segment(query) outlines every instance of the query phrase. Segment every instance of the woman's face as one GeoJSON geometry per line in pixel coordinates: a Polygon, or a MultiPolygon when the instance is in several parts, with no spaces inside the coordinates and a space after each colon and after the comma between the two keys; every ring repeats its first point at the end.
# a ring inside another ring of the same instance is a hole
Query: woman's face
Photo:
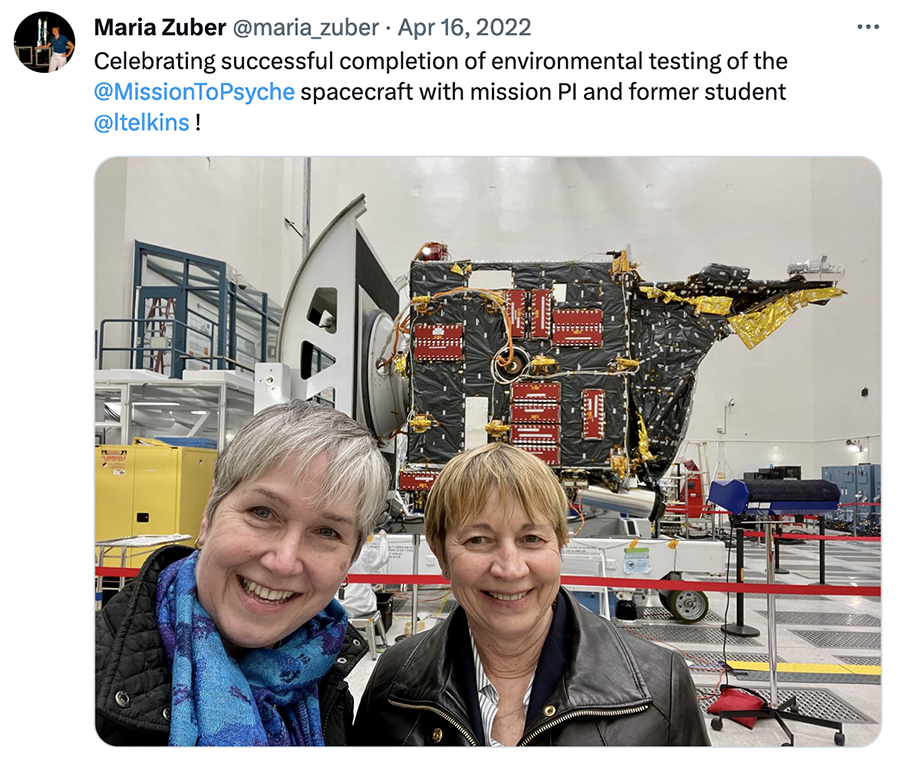
{"type": "Polygon", "coordinates": [[[450,579],[454,595],[465,611],[474,634],[508,642],[545,630],[552,616],[551,607],[560,587],[561,558],[558,540],[550,520],[530,521],[518,500],[495,491],[481,510],[467,525],[449,528],[440,560],[444,575],[450,579]]]}
{"type": "Polygon", "coordinates": [[[196,569],[198,599],[215,624],[227,648],[241,650],[272,646],[298,629],[328,605],[348,571],[358,538],[356,509],[351,503],[327,504],[316,508],[313,504],[321,486],[327,460],[320,456],[314,460],[299,483],[295,481],[291,461],[252,482],[238,484],[220,503],[211,522],[204,516],[198,541],[202,547],[196,569]]]}

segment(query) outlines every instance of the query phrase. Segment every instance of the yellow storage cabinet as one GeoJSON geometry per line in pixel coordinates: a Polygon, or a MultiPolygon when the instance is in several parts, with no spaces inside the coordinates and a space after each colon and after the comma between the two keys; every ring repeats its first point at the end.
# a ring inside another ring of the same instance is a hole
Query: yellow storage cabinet
{"type": "MultiPolygon", "coordinates": [[[[140,440],[146,442],[125,446],[97,446],[95,457],[95,542],[141,535],[187,534],[194,538],[183,543],[192,545],[199,532],[202,515],[212,484],[217,451],[212,449],[175,446],[154,440],[140,440]]],[[[145,553],[131,558],[126,562],[129,567],[140,567],[149,554],[145,553]]],[[[113,560],[114,552],[109,555],[106,565],[118,564],[118,559],[113,560]]]]}

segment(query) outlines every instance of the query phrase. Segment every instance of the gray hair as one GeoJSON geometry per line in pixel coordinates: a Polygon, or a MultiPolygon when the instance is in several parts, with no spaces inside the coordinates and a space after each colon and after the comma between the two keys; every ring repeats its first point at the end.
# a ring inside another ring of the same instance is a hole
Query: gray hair
{"type": "Polygon", "coordinates": [[[358,529],[357,555],[365,538],[373,532],[376,519],[384,506],[390,479],[387,462],[379,450],[376,439],[367,429],[343,413],[324,405],[298,400],[267,407],[247,421],[222,451],[216,462],[214,481],[205,510],[206,519],[211,523],[218,505],[238,484],[255,480],[293,458],[295,465],[295,478],[299,481],[314,459],[321,454],[327,455],[327,465],[320,492],[315,498],[316,505],[350,501],[356,504],[358,529]]]}

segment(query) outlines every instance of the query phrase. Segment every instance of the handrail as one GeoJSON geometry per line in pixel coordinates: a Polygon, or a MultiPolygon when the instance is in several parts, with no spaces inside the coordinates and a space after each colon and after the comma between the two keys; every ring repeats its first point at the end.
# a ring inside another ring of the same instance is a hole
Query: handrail
{"type": "MultiPolygon", "coordinates": [[[[201,335],[212,343],[215,337],[201,330],[174,318],[111,318],[102,320],[100,324],[98,346],[98,369],[103,369],[104,353],[117,353],[126,352],[131,356],[130,365],[131,369],[144,369],[135,366],[135,355],[139,353],[152,353],[165,352],[171,354],[173,360],[178,357],[197,361],[212,366],[213,361],[226,362],[237,364],[236,360],[225,357],[215,357],[192,355],[187,352],[186,345],[174,343],[174,335],[166,337],[173,341],[172,345],[164,347],[132,346],[105,346],[106,324],[124,324],[133,326],[140,326],[139,335],[144,335],[146,331],[145,326],[149,323],[163,323],[183,328],[185,332],[185,340],[188,333],[201,335]]],[[[216,323],[210,323],[217,329],[216,323]]]]}

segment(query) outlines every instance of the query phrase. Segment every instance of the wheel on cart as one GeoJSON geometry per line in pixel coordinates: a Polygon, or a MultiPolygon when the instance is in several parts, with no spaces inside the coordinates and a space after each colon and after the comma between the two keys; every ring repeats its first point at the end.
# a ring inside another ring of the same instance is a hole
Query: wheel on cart
{"type": "Polygon", "coordinates": [[[672,614],[679,620],[685,623],[695,623],[702,620],[707,614],[709,610],[709,604],[707,596],[702,591],[690,590],[675,590],[668,593],[664,602],[672,614]]]}
{"type": "MultiPolygon", "coordinates": [[[[671,612],[670,601],[674,594],[673,590],[660,589],[658,592],[658,596],[661,603],[665,609],[671,612]]],[[[664,576],[661,580],[674,580],[681,581],[681,574],[677,572],[671,572],[664,576]]]]}
{"type": "Polygon", "coordinates": [[[710,725],[713,730],[717,731],[721,731],[723,727],[723,721],[721,717],[716,716],[712,720],[710,725]]]}
{"type": "Polygon", "coordinates": [[[834,737],[834,741],[836,745],[840,746],[844,746],[845,742],[845,735],[841,732],[837,732],[834,737]]]}

